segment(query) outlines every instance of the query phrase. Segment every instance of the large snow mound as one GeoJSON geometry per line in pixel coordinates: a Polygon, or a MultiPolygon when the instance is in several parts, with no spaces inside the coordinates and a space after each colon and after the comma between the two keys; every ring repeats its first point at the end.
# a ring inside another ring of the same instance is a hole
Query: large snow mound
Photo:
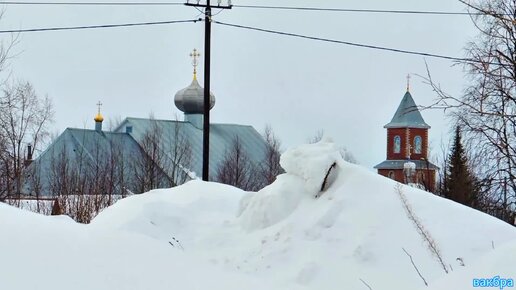
{"type": "MultiPolygon", "coordinates": [[[[470,268],[482,256],[510,250],[505,248],[516,242],[516,230],[511,226],[485,214],[414,188],[399,185],[393,181],[343,161],[333,143],[324,141],[316,144],[304,145],[287,151],[280,160],[285,172],[274,183],[258,192],[245,192],[226,185],[196,181],[171,189],[158,190],[124,199],[104,211],[87,226],[60,219],[37,216],[0,205],[0,234],[11,239],[0,239],[0,272],[8,277],[6,289],[56,289],[57,285],[77,285],[76,280],[87,289],[257,289],[261,287],[281,289],[367,289],[366,283],[373,289],[415,290],[424,286],[405,251],[410,254],[422,275],[433,288],[456,276],[470,268]],[[334,162],[333,181],[324,193],[317,198],[322,182],[334,162]],[[31,282],[23,278],[31,275],[38,277],[31,282]],[[57,273],[65,279],[55,283],[57,273]],[[431,245],[423,237],[422,232],[431,239],[431,245]],[[43,287],[34,287],[37,280],[43,287]]],[[[456,287],[451,289],[471,289],[471,280],[463,285],[460,279],[452,281],[456,287]]],[[[492,258],[492,268],[495,273],[499,260],[492,258]]]]}
{"type": "MultiPolygon", "coordinates": [[[[153,239],[141,234],[128,231],[114,231],[108,228],[98,228],[87,225],[78,224],[67,218],[42,216],[0,204],[0,289],[33,290],[94,290],[195,289],[217,289],[221,290],[234,289],[280,289],[271,284],[240,273],[224,271],[202,260],[197,259],[179,248],[161,240],[153,239]]],[[[125,212],[126,217],[131,218],[131,213],[125,212]]],[[[137,220],[132,218],[131,223],[137,220]]]]}

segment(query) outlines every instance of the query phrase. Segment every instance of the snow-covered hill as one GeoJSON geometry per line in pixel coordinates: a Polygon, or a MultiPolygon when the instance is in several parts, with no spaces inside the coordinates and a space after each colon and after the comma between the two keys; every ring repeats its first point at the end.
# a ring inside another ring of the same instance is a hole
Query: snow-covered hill
{"type": "Polygon", "coordinates": [[[516,229],[487,215],[417,189],[399,185],[393,181],[341,160],[334,145],[325,141],[311,145],[304,145],[287,151],[282,157],[281,163],[286,172],[271,185],[256,193],[250,193],[225,185],[196,181],[171,189],[158,190],[124,199],[104,211],[89,225],[79,225],[65,218],[45,217],[0,205],[0,289],[71,289],[118,289],[308,289],[401,289],[412,290],[424,287],[423,277],[434,289],[446,289],[446,285],[454,285],[454,289],[472,289],[472,275],[494,274],[515,279],[516,273],[508,266],[516,264],[498,262],[516,245],[516,229]],[[335,161],[336,165],[328,177],[328,189],[321,194],[320,188],[328,170],[335,161]]]}

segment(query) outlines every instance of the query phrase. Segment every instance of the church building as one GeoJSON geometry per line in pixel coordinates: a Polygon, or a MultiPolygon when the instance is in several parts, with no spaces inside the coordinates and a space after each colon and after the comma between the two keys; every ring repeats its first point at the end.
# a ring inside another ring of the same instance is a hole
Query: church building
{"type": "Polygon", "coordinates": [[[402,183],[415,185],[430,192],[434,192],[435,188],[437,166],[430,162],[428,158],[428,131],[430,127],[424,120],[410,92],[409,84],[407,81],[407,90],[391,121],[383,127],[387,129],[387,145],[386,160],[375,166],[379,174],[390,178],[402,183]]]}
{"type": "MultiPolygon", "coordinates": [[[[128,193],[140,193],[155,188],[171,187],[199,177],[202,171],[203,125],[204,91],[197,81],[196,67],[199,55],[196,50],[190,55],[193,59],[194,72],[191,84],[174,95],[175,106],[184,113],[184,120],[160,120],[156,119],[127,117],[112,131],[103,130],[103,117],[100,111],[100,101],[98,112],[94,119],[95,123],[94,129],[67,128],[41,155],[28,166],[24,180],[26,195],[40,195],[111,194],[124,195],[128,193]]],[[[268,146],[263,137],[251,126],[236,124],[222,124],[210,123],[210,166],[209,170],[210,180],[217,180],[218,170],[237,139],[246,154],[246,161],[258,166],[264,161],[268,146]]],[[[215,96],[211,94],[210,110],[215,104],[215,96]]]]}

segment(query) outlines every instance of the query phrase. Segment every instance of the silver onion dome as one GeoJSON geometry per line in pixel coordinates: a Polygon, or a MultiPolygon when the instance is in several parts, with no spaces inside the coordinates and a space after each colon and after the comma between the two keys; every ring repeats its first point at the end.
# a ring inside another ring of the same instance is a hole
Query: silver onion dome
{"type": "MultiPolygon", "coordinates": [[[[187,87],[177,92],[175,95],[174,101],[177,108],[186,114],[202,114],[204,111],[204,90],[199,84],[195,76],[192,83],[187,87]]],[[[214,107],[215,103],[215,96],[210,91],[210,110],[214,107]]]]}

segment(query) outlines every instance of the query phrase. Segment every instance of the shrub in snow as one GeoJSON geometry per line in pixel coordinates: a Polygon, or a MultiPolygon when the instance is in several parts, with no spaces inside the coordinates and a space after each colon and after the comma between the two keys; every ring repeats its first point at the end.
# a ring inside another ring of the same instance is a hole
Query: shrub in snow
{"type": "Polygon", "coordinates": [[[448,269],[443,260],[441,252],[438,247],[437,244],[430,234],[428,230],[424,227],[420,219],[417,217],[407,199],[402,189],[402,185],[398,183],[395,187],[395,190],[399,197],[401,201],[408,218],[409,218],[416,228],[417,231],[420,235],[431,253],[437,260],[445,272],[448,273],[448,269]]]}

